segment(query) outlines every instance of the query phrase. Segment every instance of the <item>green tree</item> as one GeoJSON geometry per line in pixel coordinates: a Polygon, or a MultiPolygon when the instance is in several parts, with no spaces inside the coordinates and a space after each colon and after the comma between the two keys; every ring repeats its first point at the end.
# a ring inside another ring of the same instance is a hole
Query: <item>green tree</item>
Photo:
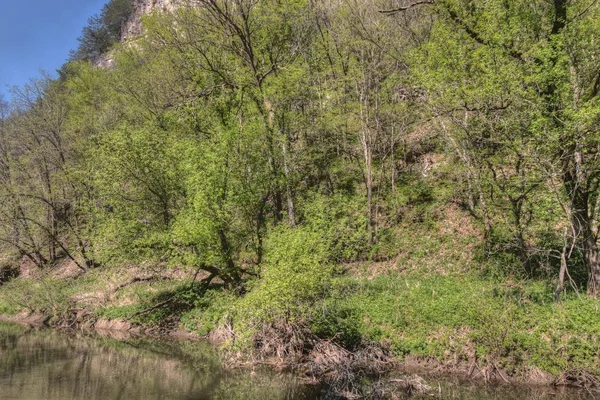
{"type": "MultiPolygon", "coordinates": [[[[420,60],[428,63],[430,70],[427,80],[437,86],[436,92],[446,101],[443,112],[456,113],[458,108],[465,115],[475,112],[506,109],[519,118],[527,142],[534,142],[535,158],[556,166],[561,171],[567,216],[588,272],[588,293],[593,296],[600,295],[600,267],[597,244],[596,202],[598,198],[597,151],[598,130],[594,126],[597,115],[595,106],[598,92],[598,67],[590,62],[598,51],[594,33],[597,26],[598,7],[560,0],[551,3],[509,2],[500,1],[472,2],[448,0],[444,1],[418,2],[385,13],[391,14],[420,6],[433,7],[437,16],[437,29],[432,35],[432,40],[422,51],[420,60]],[[441,43],[441,35],[445,35],[446,44],[441,43]]],[[[513,146],[524,136],[520,135],[510,141],[513,146]]],[[[498,142],[498,137],[491,137],[487,143],[498,142]]],[[[487,135],[499,133],[486,129],[487,135]]]]}
{"type": "Polygon", "coordinates": [[[116,43],[120,42],[122,35],[122,28],[133,12],[133,0],[111,0],[105,4],[99,15],[95,15],[89,18],[87,25],[83,28],[81,36],[78,38],[79,44],[77,50],[71,52],[70,57],[71,60],[92,60],[105,53],[116,43]]]}
{"type": "Polygon", "coordinates": [[[67,257],[85,271],[93,264],[86,252],[87,243],[81,235],[81,212],[79,208],[80,188],[74,181],[71,167],[76,158],[73,149],[78,141],[67,128],[68,113],[67,92],[63,85],[47,77],[43,77],[13,91],[11,113],[3,120],[2,145],[2,159],[3,171],[2,184],[4,231],[3,242],[12,244],[19,252],[41,267],[53,264],[60,258],[67,257]]]}

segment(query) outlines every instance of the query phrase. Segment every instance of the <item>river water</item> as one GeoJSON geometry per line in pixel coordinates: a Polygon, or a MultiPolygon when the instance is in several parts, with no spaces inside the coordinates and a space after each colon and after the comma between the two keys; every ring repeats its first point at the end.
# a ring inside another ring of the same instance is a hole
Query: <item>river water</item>
{"type": "MultiPolygon", "coordinates": [[[[278,373],[268,369],[249,369],[227,370],[222,368],[217,352],[208,344],[201,342],[166,340],[67,333],[18,325],[0,323],[0,400],[88,400],[217,399],[269,400],[333,399],[342,398],[339,392],[326,385],[310,385],[295,375],[278,373]]],[[[433,394],[426,397],[413,396],[409,398],[522,400],[547,399],[581,400],[594,397],[584,391],[549,388],[491,386],[436,377],[425,380],[433,389],[433,394]]],[[[386,393],[389,398],[403,399],[409,397],[405,393],[388,388],[371,390],[382,383],[361,382],[363,394],[386,393]]]]}

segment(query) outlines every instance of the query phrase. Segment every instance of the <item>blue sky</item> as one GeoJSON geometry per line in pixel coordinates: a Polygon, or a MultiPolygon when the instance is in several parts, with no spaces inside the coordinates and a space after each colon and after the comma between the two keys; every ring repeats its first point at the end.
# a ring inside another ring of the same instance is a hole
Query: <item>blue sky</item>
{"type": "Polygon", "coordinates": [[[77,47],[77,39],[90,16],[99,12],[107,0],[0,0],[0,93],[4,95],[5,99],[9,97],[9,87],[14,85],[21,86],[31,78],[38,77],[42,69],[56,76],[56,72],[68,57],[70,50],[77,47]]]}

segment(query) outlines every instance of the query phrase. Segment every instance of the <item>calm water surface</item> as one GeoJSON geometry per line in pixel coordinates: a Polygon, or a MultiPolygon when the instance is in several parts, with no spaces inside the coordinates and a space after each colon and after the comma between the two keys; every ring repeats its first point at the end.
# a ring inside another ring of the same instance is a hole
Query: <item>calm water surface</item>
{"type": "MultiPolygon", "coordinates": [[[[0,399],[54,400],[167,399],[284,399],[288,400],[344,398],[330,388],[307,385],[299,378],[266,370],[246,370],[226,371],[220,365],[218,356],[209,345],[199,342],[140,339],[136,338],[67,334],[49,330],[0,323],[0,399]]],[[[435,377],[426,380],[435,389],[436,395],[422,398],[455,399],[491,399],[495,400],[540,399],[582,400],[594,398],[585,391],[566,390],[560,391],[553,388],[519,388],[503,386],[490,386],[435,377]]],[[[372,390],[381,384],[363,383],[363,393],[386,393],[390,398],[403,399],[409,397],[390,388],[372,390]]]]}

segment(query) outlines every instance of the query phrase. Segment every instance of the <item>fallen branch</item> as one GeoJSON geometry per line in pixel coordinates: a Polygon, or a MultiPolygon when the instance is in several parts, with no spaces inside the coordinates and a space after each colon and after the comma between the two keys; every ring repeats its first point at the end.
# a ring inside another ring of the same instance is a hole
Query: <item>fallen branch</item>
{"type": "MultiPolygon", "coordinates": [[[[138,316],[146,314],[155,310],[170,303],[176,299],[177,295],[174,295],[169,298],[152,306],[142,310],[136,312],[127,318],[129,319],[138,316]]],[[[204,288],[208,288],[211,282],[216,276],[215,274],[211,274],[199,281],[204,287],[204,288]]],[[[191,283],[190,288],[192,288],[197,278],[198,273],[196,273],[191,283]]]]}
{"type": "Polygon", "coordinates": [[[412,8],[420,5],[431,4],[435,4],[435,0],[420,0],[406,6],[402,6],[394,9],[382,10],[379,11],[380,13],[388,15],[392,15],[401,12],[405,11],[412,8]]]}
{"type": "Polygon", "coordinates": [[[158,303],[150,307],[136,312],[127,318],[128,319],[134,318],[134,317],[146,314],[155,310],[161,307],[170,303],[174,300],[175,300],[176,296],[172,296],[166,300],[158,303]]]}
{"type": "Polygon", "coordinates": [[[502,380],[506,382],[506,383],[510,383],[510,382],[504,375],[501,370],[495,362],[493,362],[493,365],[496,371],[502,380]]]}
{"type": "Polygon", "coordinates": [[[161,276],[149,276],[143,277],[137,276],[128,281],[117,286],[113,289],[111,294],[113,295],[120,290],[124,288],[139,282],[149,282],[154,281],[160,279],[164,280],[168,280],[172,278],[161,276]]]}

